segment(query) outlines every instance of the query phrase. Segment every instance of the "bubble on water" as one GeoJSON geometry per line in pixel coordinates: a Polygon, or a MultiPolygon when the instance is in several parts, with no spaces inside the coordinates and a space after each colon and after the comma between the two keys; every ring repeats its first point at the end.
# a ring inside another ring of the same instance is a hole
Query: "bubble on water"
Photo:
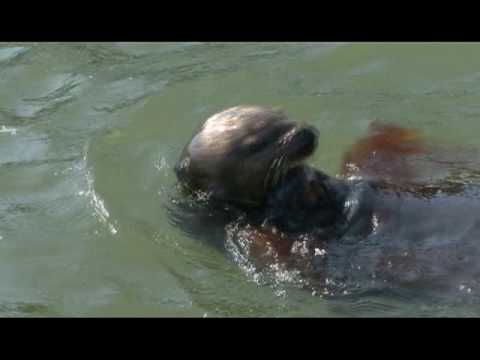
{"type": "Polygon", "coordinates": [[[162,156],[154,162],[154,167],[159,171],[164,171],[169,169],[170,167],[167,161],[166,161],[165,157],[162,156]]]}
{"type": "Polygon", "coordinates": [[[118,233],[118,231],[112,224],[108,224],[110,232],[114,235],[118,233]]]}
{"type": "Polygon", "coordinates": [[[292,245],[291,250],[292,254],[298,254],[304,256],[308,255],[309,251],[308,252],[307,241],[295,241],[292,245]]]}
{"type": "Polygon", "coordinates": [[[459,286],[459,290],[462,291],[466,291],[467,293],[471,293],[472,291],[472,289],[463,284],[460,284],[459,286]]]}

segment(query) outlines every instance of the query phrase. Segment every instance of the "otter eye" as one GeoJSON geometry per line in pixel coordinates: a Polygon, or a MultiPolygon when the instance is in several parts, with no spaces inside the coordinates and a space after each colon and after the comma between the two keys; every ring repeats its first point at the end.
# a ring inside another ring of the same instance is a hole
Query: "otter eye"
{"type": "Polygon", "coordinates": [[[258,138],[254,136],[248,136],[243,142],[244,147],[243,148],[247,153],[252,154],[259,152],[266,148],[266,147],[272,142],[267,139],[261,140],[263,141],[258,141],[258,138]]]}

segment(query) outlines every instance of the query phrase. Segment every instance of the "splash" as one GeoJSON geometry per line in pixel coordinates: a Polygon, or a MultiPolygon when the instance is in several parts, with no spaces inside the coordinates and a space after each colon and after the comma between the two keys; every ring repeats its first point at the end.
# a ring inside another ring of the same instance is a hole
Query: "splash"
{"type": "MultiPolygon", "coordinates": [[[[107,209],[103,200],[97,193],[94,188],[94,176],[89,168],[86,173],[87,187],[86,191],[79,191],[78,194],[80,196],[85,196],[90,199],[90,203],[94,210],[94,214],[96,218],[107,227],[109,231],[112,235],[117,235],[118,231],[114,225],[109,221],[110,215],[107,209]]],[[[83,159],[83,163],[86,164],[87,160],[86,154],[83,159]]]]}

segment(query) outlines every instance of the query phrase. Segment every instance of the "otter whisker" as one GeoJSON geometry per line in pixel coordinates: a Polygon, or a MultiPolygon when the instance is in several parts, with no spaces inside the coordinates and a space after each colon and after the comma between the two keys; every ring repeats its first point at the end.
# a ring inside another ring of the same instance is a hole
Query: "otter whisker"
{"type": "Polygon", "coordinates": [[[277,160],[276,164],[275,169],[273,176],[272,183],[271,185],[273,186],[277,184],[278,183],[281,170],[282,169],[283,157],[281,157],[277,160]]]}
{"type": "Polygon", "coordinates": [[[281,176],[282,176],[281,172],[283,171],[285,156],[280,156],[282,157],[276,158],[274,159],[271,164],[268,171],[264,181],[264,188],[268,189],[266,188],[273,186],[278,183],[280,175],[281,176]]]}
{"type": "Polygon", "coordinates": [[[274,172],[277,165],[277,163],[279,159],[277,158],[272,161],[271,165],[270,165],[264,180],[264,187],[266,190],[273,181],[274,174],[271,172],[274,172]]]}

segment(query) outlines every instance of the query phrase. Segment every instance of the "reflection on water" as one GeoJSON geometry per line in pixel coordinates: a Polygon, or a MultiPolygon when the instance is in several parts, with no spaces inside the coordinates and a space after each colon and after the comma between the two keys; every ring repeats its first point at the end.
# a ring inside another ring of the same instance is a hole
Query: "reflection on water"
{"type": "Polygon", "coordinates": [[[186,316],[382,316],[390,315],[421,316],[480,315],[477,303],[469,300],[468,286],[461,290],[457,302],[420,301],[403,294],[374,294],[356,299],[326,300],[293,286],[261,286],[222,253],[182,233],[169,222],[164,208],[176,186],[172,168],[183,146],[199,123],[212,113],[233,105],[248,103],[282,107],[295,118],[313,123],[320,131],[320,146],[311,163],[331,174],[336,174],[344,149],[364,133],[371,119],[381,119],[419,128],[437,142],[479,147],[480,83],[480,46],[476,44],[286,44],[250,43],[244,44],[192,43],[96,43],[90,44],[0,43],[0,272],[0,315],[5,316],[119,315],[186,316]]]}

